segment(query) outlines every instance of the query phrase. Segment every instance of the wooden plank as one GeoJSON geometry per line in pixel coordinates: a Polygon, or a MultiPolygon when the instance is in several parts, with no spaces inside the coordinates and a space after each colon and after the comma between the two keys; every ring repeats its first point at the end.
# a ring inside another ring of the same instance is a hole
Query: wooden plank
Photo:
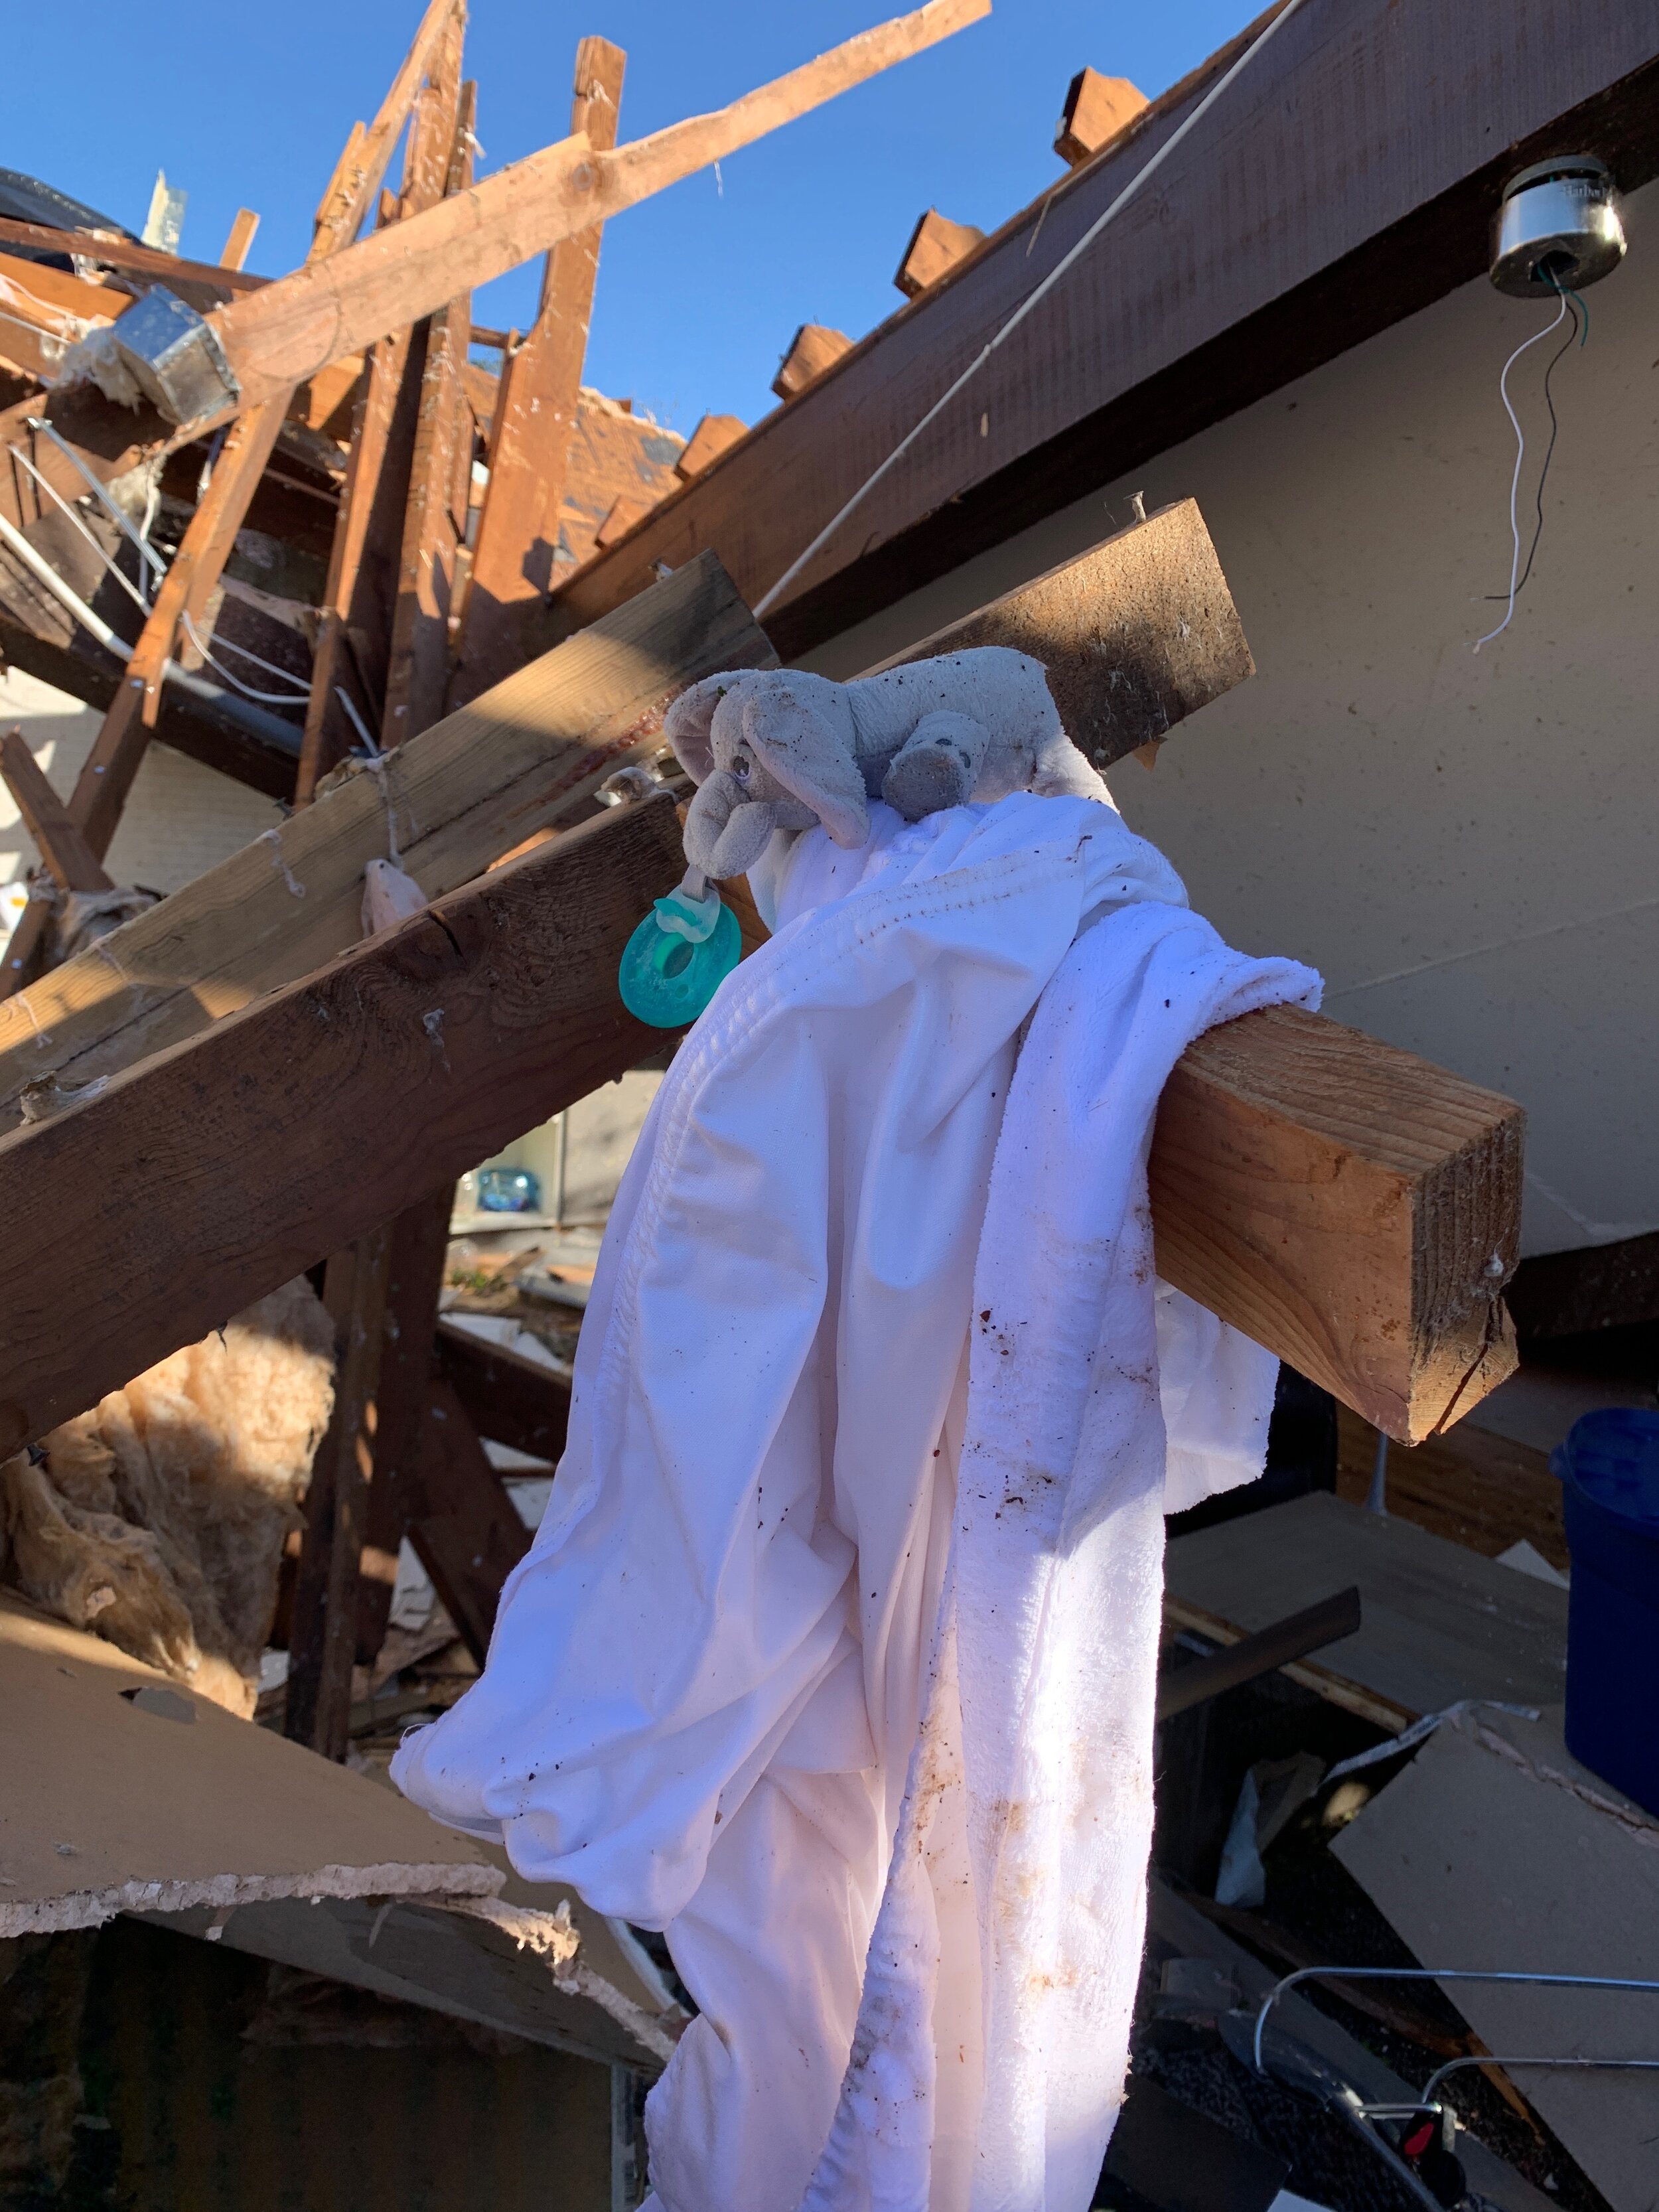
{"type": "Polygon", "coordinates": [[[990,646],[1012,647],[1042,661],[1067,733],[1097,767],[1103,769],[1147,742],[1160,741],[1177,723],[1252,674],[1255,665],[1224,574],[1196,501],[1177,501],[879,665],[886,668],[925,657],[990,646]]]}
{"type": "Polygon", "coordinates": [[[1216,1654],[1176,1669],[1160,1678],[1156,1708],[1156,1719],[1162,1723],[1232,1688],[1285,1667],[1356,1632],[1361,1624],[1362,1610],[1358,1588],[1352,1586],[1252,1635],[1239,1638],[1216,1654]]]}
{"type": "Polygon", "coordinates": [[[88,848],[80,830],[40,769],[17,727],[0,737],[0,773],[53,881],[61,890],[92,892],[111,889],[112,883],[88,848]]]}
{"type": "MultiPolygon", "coordinates": [[[[1011,337],[766,616],[775,645],[788,661],[1418,310],[1486,273],[1492,209],[1516,167],[1579,141],[1595,147],[1630,191],[1659,170],[1659,9],[1581,0],[1518,12],[1507,0],[1401,0],[1387,9],[1304,8],[1166,164],[1147,197],[1132,204],[1011,337]]],[[[863,338],[817,386],[763,423],[717,472],[661,503],[641,530],[561,586],[538,634],[549,642],[594,619],[655,573],[711,548],[756,605],[929,410],[1237,55],[1245,33],[1156,101],[1121,145],[1075,172],[1012,218],[960,273],[863,338]]]]}
{"type": "Polygon", "coordinates": [[[220,258],[220,265],[226,270],[240,272],[244,268],[261,219],[256,211],[239,207],[220,258]]]}
{"type": "MultiPolygon", "coordinates": [[[[430,325],[425,320],[389,334],[372,348],[355,418],[347,478],[337,508],[295,797],[297,805],[308,805],[319,781],[360,743],[359,726],[385,737],[393,631],[398,606],[410,496],[424,398],[430,325]]],[[[456,151],[462,24],[452,19],[411,119],[401,194],[381,204],[381,228],[404,221],[441,200],[456,151]]]]}
{"type": "Polygon", "coordinates": [[[467,195],[426,211],[415,229],[373,235],[325,263],[312,264],[216,312],[211,319],[242,392],[241,406],[252,406],[398,327],[703,168],[989,13],[990,0],[927,0],[928,4],[858,36],[712,114],[692,118],[608,153],[596,153],[584,139],[565,140],[487,177],[467,195]]]}
{"type": "Polygon", "coordinates": [[[808,324],[798,328],[770,387],[776,396],[786,402],[793,398],[854,344],[846,334],[827,326],[808,324]]]}
{"type": "Polygon", "coordinates": [[[684,483],[703,473],[718,458],[747,434],[748,426],[736,416],[705,414],[697,423],[691,435],[674,463],[674,473],[684,483]]]}
{"type": "Polygon", "coordinates": [[[164,283],[200,311],[242,292],[258,290],[271,280],[217,264],[194,262],[103,233],[73,231],[8,218],[0,218],[0,246],[17,246],[78,257],[106,268],[164,283]]]}
{"type": "Polygon", "coordinates": [[[13,1451],[250,1303],[659,1048],[660,1036],[625,1013],[616,988],[617,962],[641,915],[678,880],[684,866],[674,805],[665,797],[615,810],[513,863],[109,1083],[107,1089],[0,1139],[0,1213],[9,1230],[0,1263],[0,1306],[8,1321],[0,1360],[0,1450],[13,1451]]]}
{"type": "Polygon", "coordinates": [[[500,1476],[490,1464],[459,1397],[447,1382],[437,1380],[429,1388],[422,1475],[427,1511],[410,1527],[410,1541],[479,1667],[486,1658],[502,1583],[530,1547],[531,1536],[500,1476]]]}
{"type": "MultiPolygon", "coordinates": [[[[526,656],[520,634],[525,608],[550,589],[570,447],[575,425],[602,235],[597,224],[561,242],[547,255],[537,319],[520,343],[506,354],[492,421],[489,482],[479,520],[451,700],[463,704],[520,665],[526,656]]],[[[570,131],[602,152],[615,145],[626,62],[624,52],[604,39],[589,37],[579,42],[570,131]]]]}
{"type": "Polygon", "coordinates": [[[438,1322],[435,1341],[438,1371],[456,1393],[479,1436],[556,1464],[563,1451],[570,1404],[570,1382],[539,1361],[479,1336],[449,1318],[438,1322]]]}
{"type": "Polygon", "coordinates": [[[1324,1493],[1316,1494],[1174,1539],[1166,1552],[1166,1584],[1171,1613],[1182,1618],[1193,1607],[1245,1633],[1254,1632],[1352,1583],[1358,1585],[1364,1616],[1358,1631],[1322,1663],[1328,1672],[1412,1719],[1470,1697],[1544,1705],[1560,1702],[1565,1676],[1567,1594],[1389,1516],[1377,1516],[1324,1493]]]}
{"type": "Polygon", "coordinates": [[[1164,1278],[1261,1342],[1395,1438],[1413,1444],[1465,1413],[1516,1367],[1514,1340],[1499,1294],[1517,1259],[1524,1115],[1516,1104],[1398,1049],[1301,1010],[1284,1006],[1249,1014],[1210,1031],[1185,1053],[1164,1088],[1149,1169],[1158,1268],[1164,1278]]]}
{"type": "Polygon", "coordinates": [[[1146,96],[1127,78],[1108,76],[1085,66],[1070,82],[1053,150],[1073,167],[1092,158],[1148,109],[1146,96]]]}
{"type": "Polygon", "coordinates": [[[0,1122],[15,1116],[21,1087],[56,1069],[75,1082],[112,1073],[191,1036],[268,990],[307,974],[360,940],[362,873],[368,860],[386,857],[392,825],[400,864],[432,897],[452,891],[539,830],[582,819],[605,775],[658,744],[666,704],[687,685],[722,669],[775,665],[768,644],[715,562],[693,563],[395,752],[381,771],[362,773],[0,1008],[0,1122]]]}
{"type": "MultiPolygon", "coordinates": [[[[470,295],[464,293],[428,319],[380,741],[386,747],[399,744],[439,720],[443,712],[459,612],[468,514],[466,488],[456,501],[457,476],[469,488],[477,430],[463,376],[470,340],[470,295]]],[[[459,35],[451,41],[455,81],[444,190],[448,196],[464,192],[471,183],[477,85],[459,82],[459,35]]]]}
{"type": "Polygon", "coordinates": [[[919,218],[894,277],[895,287],[912,301],[937,283],[985,240],[987,234],[977,227],[956,222],[930,208],[919,218]]]}
{"type": "Polygon", "coordinates": [[[1522,1261],[1510,1292],[1510,1304],[1520,1334],[1546,1339],[1659,1320],[1659,1231],[1567,1252],[1536,1255],[1522,1261]]]}
{"type": "Polygon", "coordinates": [[[5,307],[8,317],[23,316],[41,330],[62,335],[65,317],[79,321],[113,321],[131,303],[131,295],[122,290],[95,284],[47,265],[0,252],[0,304],[5,307]]]}
{"type": "Polygon", "coordinates": [[[428,1394],[453,1201],[453,1185],[447,1184],[398,1215],[389,1228],[384,1332],[373,1455],[373,1474],[366,1510],[357,1597],[356,1656],[359,1664],[372,1664],[384,1640],[396,1578],[399,1544],[409,1526],[425,1510],[422,1470],[428,1414],[428,1394]]]}
{"type": "Polygon", "coordinates": [[[337,1363],[333,1412],[315,1458],[305,1502],[306,1522],[294,1595],[283,1734],[334,1761],[343,1761],[349,1747],[358,1582],[373,1466],[389,1260],[389,1232],[380,1227],[331,1256],[325,1281],[325,1298],[335,1326],[337,1363]]]}

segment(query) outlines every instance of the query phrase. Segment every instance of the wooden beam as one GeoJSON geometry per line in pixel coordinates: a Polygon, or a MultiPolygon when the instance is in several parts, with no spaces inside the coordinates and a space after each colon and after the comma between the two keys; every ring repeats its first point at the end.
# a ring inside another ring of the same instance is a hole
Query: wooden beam
{"type": "Polygon", "coordinates": [[[373,1461],[387,1280],[389,1234],[382,1228],[370,1231],[329,1259],[324,1297],[335,1328],[337,1367],[332,1414],[316,1455],[305,1501],[306,1523],[294,1594],[283,1733],[326,1758],[343,1762],[349,1748],[356,1603],[373,1461]]]}
{"type": "Polygon", "coordinates": [[[1097,767],[1103,769],[1147,743],[1159,741],[1182,720],[1253,674],[1255,665],[1224,574],[1196,501],[1177,501],[887,660],[882,666],[987,646],[1011,647],[1041,660],[1066,732],[1097,767]]]}
{"type": "Polygon", "coordinates": [[[360,941],[362,870],[394,842],[402,865],[432,897],[452,892],[538,831],[578,821],[592,810],[592,792],[616,767],[659,744],[665,707],[687,685],[725,669],[776,665],[766,641],[715,562],[703,560],[685,568],[391,755],[383,770],[362,772],[92,950],[60,966],[0,1010],[0,1127],[15,1116],[21,1086],[54,1070],[76,1083],[118,1070],[192,1036],[268,991],[307,974],[360,941]]]}
{"type": "Polygon", "coordinates": [[[241,390],[243,408],[257,404],[392,331],[708,166],[989,13],[990,0],[927,0],[927,5],[856,37],[713,114],[691,118],[608,153],[596,153],[584,138],[567,139],[484,179],[470,193],[428,210],[406,232],[375,234],[326,263],[313,264],[217,311],[210,319],[241,390]]]}
{"type": "Polygon", "coordinates": [[[425,1510],[410,1528],[410,1541],[478,1666],[484,1664],[503,1583],[530,1546],[531,1537],[499,1474],[492,1468],[459,1395],[446,1382],[436,1380],[428,1386],[422,1468],[425,1510]]]}
{"type": "Polygon", "coordinates": [[[257,212],[246,208],[240,208],[234,218],[221,257],[221,267],[240,273],[244,268],[261,219],[257,212]]]}
{"type": "Polygon", "coordinates": [[[955,222],[929,208],[917,222],[893,280],[896,289],[908,299],[914,299],[930,288],[985,240],[987,234],[977,227],[955,222]]]}
{"type": "Polygon", "coordinates": [[[570,1402],[570,1382],[540,1362],[473,1334],[452,1319],[439,1321],[434,1339],[438,1371],[456,1393],[479,1436],[556,1464],[564,1449],[570,1402]]]}
{"type": "Polygon", "coordinates": [[[0,773],[49,873],[60,890],[75,892],[94,892],[112,889],[112,880],[88,847],[85,839],[35,760],[18,727],[0,737],[0,773]]]}
{"type": "Polygon", "coordinates": [[[1516,1367],[1514,1337],[1500,1295],[1518,1257],[1524,1115],[1516,1104],[1396,1048],[1296,1008],[1250,1013],[1200,1038],[1178,1063],[1160,1104],[1149,1171],[1158,1267],[1164,1279],[1250,1334],[1398,1441],[1414,1445],[1465,1413],[1516,1367]]]}
{"type": "Polygon", "coordinates": [[[242,292],[258,290],[271,280],[223,266],[186,260],[134,241],[116,239],[102,233],[70,230],[0,217],[0,247],[13,246],[77,257],[106,268],[164,283],[200,311],[242,292]]]}
{"type": "Polygon", "coordinates": [[[630,530],[649,509],[650,502],[619,495],[612,503],[594,534],[594,544],[602,550],[617,542],[630,530]]]}
{"type": "MultiPolygon", "coordinates": [[[[505,356],[493,416],[488,483],[479,519],[451,699],[462,705],[520,665],[526,657],[520,635],[526,604],[537,602],[550,587],[571,441],[574,437],[602,235],[597,224],[562,241],[547,255],[537,319],[520,343],[505,356]]],[[[626,62],[624,52],[600,37],[579,42],[570,131],[600,152],[615,145],[626,62]]]]}
{"type": "Polygon", "coordinates": [[[1092,158],[1149,107],[1146,95],[1127,78],[1107,76],[1086,66],[1071,80],[1053,150],[1073,167],[1092,158]]]}
{"type": "Polygon", "coordinates": [[[372,1664],[384,1641],[396,1579],[400,1540],[426,1510],[422,1478],[428,1393],[453,1201],[453,1186],[447,1183],[396,1216],[388,1231],[385,1318],[370,1488],[362,1526],[363,1543],[357,1595],[356,1657],[359,1663],[372,1664]]]}
{"type": "Polygon", "coordinates": [[[675,474],[684,483],[702,474],[722,454],[747,434],[748,426],[736,416],[704,414],[673,465],[675,474]]]}
{"type": "Polygon", "coordinates": [[[771,391],[785,403],[795,398],[852,347],[854,342],[842,332],[827,326],[808,324],[799,327],[772,382],[771,391]]]}
{"type": "MultiPolygon", "coordinates": [[[[883,609],[1486,273],[1492,216],[1505,180],[1524,164],[1581,143],[1595,147],[1630,192],[1659,172],[1659,61],[1650,10],[1568,0],[1540,16],[1498,0],[1401,0],[1387,9],[1302,9],[1159,173],[1153,201],[1132,204],[1010,337],[767,615],[769,631],[787,662],[883,609]]],[[[1248,31],[1156,101],[1122,144],[1060,180],[999,231],[967,267],[859,343],[828,380],[759,424],[719,471],[670,496],[624,542],[562,584],[532,641],[550,642],[592,621],[667,565],[714,549],[750,605],[757,602],[942,396],[954,366],[973,359],[1237,55],[1248,31]]]]}
{"type": "MultiPolygon", "coordinates": [[[[386,748],[403,743],[442,716],[459,615],[476,428],[463,374],[470,339],[470,295],[464,293],[428,319],[426,327],[419,398],[380,741],[386,748]]],[[[457,78],[444,190],[448,196],[464,192],[471,184],[477,85],[459,83],[459,36],[451,41],[457,78]]]]}
{"type": "Polygon", "coordinates": [[[674,805],[665,797],[611,811],[368,941],[307,978],[272,993],[50,1118],[0,1138],[0,1308],[8,1316],[0,1359],[0,1451],[14,1451],[232,1314],[660,1048],[660,1035],[628,1016],[617,993],[617,963],[638,919],[681,878],[684,865],[674,805]]]}

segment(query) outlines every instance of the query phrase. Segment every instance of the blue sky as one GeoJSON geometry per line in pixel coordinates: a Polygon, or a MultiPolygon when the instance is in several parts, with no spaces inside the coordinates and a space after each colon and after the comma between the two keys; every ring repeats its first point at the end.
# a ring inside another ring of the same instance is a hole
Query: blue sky
{"type": "MultiPolygon", "coordinates": [[[[706,410],[756,419],[773,404],[769,385],[794,328],[810,319],[860,336],[900,304],[890,280],[915,219],[931,204],[952,218],[992,229],[1062,173],[1051,139],[1069,76],[1086,63],[1157,94],[1224,41],[1255,12],[1250,0],[1169,0],[1156,9],[1118,0],[996,0],[994,15],[736,156],[618,218],[605,234],[586,380],[687,432],[706,410]]],[[[276,275],[301,258],[311,214],[354,118],[371,116],[419,17],[422,0],[170,1],[161,12],[123,0],[82,0],[71,32],[52,9],[23,9],[7,29],[11,88],[0,165],[30,172],[140,229],[157,167],[190,194],[180,251],[216,259],[239,204],[262,214],[250,266],[276,275]]],[[[902,8],[901,0],[588,0],[573,9],[526,0],[472,0],[465,68],[478,82],[483,169],[499,167],[565,133],[576,39],[598,32],[629,52],[621,127],[629,138],[732,98],[902,8]]],[[[532,313],[538,276],[529,268],[476,295],[480,322],[522,325],[532,313]]]]}

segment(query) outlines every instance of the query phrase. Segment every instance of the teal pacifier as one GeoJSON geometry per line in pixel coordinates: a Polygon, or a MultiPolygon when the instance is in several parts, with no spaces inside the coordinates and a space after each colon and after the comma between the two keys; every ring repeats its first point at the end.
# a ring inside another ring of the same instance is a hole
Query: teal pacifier
{"type": "Polygon", "coordinates": [[[624,1005],[635,1018],[652,1026],[672,1030],[688,1026],[700,1016],[741,957],[740,933],[735,915],[723,905],[717,888],[693,872],[672,892],[657,901],[630,936],[619,966],[619,988],[624,1005]]]}

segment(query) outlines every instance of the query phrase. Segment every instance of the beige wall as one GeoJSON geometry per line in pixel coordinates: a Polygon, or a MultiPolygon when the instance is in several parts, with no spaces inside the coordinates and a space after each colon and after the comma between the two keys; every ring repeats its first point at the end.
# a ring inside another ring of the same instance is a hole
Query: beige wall
{"type": "MultiPolygon", "coordinates": [[[[281,821],[275,803],[164,745],[152,745],[141,765],[107,858],[108,871],[117,882],[168,892],[179,888],[281,821]]],[[[15,668],[0,677],[0,729],[18,726],[56,791],[66,799],[96,735],[101,716],[15,668]]],[[[39,858],[4,786],[0,783],[0,886],[18,882],[39,858]]]]}
{"type": "MultiPolygon", "coordinates": [[[[1470,642],[1502,614],[1480,596],[1508,585],[1507,504],[1514,447],[1497,389],[1504,357],[1549,312],[1501,298],[1482,280],[918,593],[811,656],[809,665],[843,676],[1079,551],[1127,518],[1127,496],[1144,488],[1148,506],[1196,495],[1217,544],[1258,664],[1258,676],[1176,733],[1152,775],[1128,760],[1109,779],[1127,818],[1176,861],[1197,906],[1239,945],[1301,956],[1324,971],[1329,1012],[1518,1097],[1530,1111],[1526,1249],[1559,1249],[1659,1228],[1659,187],[1629,204],[1629,259],[1591,295],[1589,344],[1561,362],[1553,381],[1561,422],[1536,569],[1509,634],[1475,656],[1470,642]]],[[[1516,365],[1532,483],[1543,429],[1541,344],[1516,365]]]]}

